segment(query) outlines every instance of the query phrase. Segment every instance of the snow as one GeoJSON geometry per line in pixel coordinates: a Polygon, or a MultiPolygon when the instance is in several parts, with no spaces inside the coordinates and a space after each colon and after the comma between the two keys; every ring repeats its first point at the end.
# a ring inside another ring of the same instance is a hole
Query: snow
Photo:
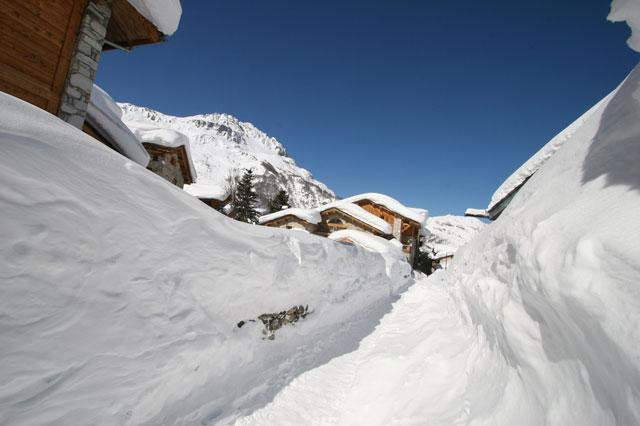
{"type": "Polygon", "coordinates": [[[342,201],[350,203],[354,203],[363,200],[369,200],[377,204],[381,205],[398,214],[416,222],[423,226],[425,223],[428,216],[428,211],[423,209],[410,208],[403,205],[403,204],[391,197],[383,194],[375,193],[365,193],[363,194],[356,195],[343,199],[342,201]]]}
{"type": "Polygon", "coordinates": [[[567,140],[571,139],[576,130],[582,127],[584,123],[588,121],[595,112],[600,110],[603,104],[607,103],[609,98],[607,96],[552,139],[530,158],[502,183],[494,193],[486,210],[490,211],[500,202],[521,186],[541,167],[553,156],[560,150],[567,140]]]}
{"type": "Polygon", "coordinates": [[[465,211],[465,216],[485,217],[488,217],[488,213],[485,209],[467,208],[465,211]]]}
{"type": "Polygon", "coordinates": [[[640,52],[640,1],[636,0],[614,0],[611,5],[610,13],[607,19],[613,22],[617,22],[626,21],[632,32],[631,36],[628,40],[627,43],[631,49],[640,52]]]}
{"type": "Polygon", "coordinates": [[[215,185],[195,183],[196,184],[185,185],[183,190],[189,194],[197,198],[212,199],[223,201],[230,195],[229,190],[223,187],[215,185]]]}
{"type": "Polygon", "coordinates": [[[557,152],[544,163],[515,196],[501,216],[458,251],[448,271],[440,271],[410,287],[370,335],[361,341],[357,349],[297,377],[264,407],[239,420],[237,424],[360,424],[377,425],[396,424],[587,425],[640,424],[640,294],[638,287],[640,266],[640,142],[640,68],[635,69],[622,85],[578,123],[557,152]]]}
{"type": "Polygon", "coordinates": [[[466,244],[470,241],[488,225],[475,218],[451,215],[429,217],[426,224],[427,234],[425,241],[427,246],[435,252],[436,258],[455,254],[458,249],[466,244]]]}
{"type": "Polygon", "coordinates": [[[0,236],[0,420],[0,424],[224,424],[265,404],[297,375],[356,348],[360,340],[372,331],[397,298],[397,291],[408,284],[389,279],[382,255],[356,246],[347,246],[308,234],[246,224],[230,220],[178,188],[45,111],[0,92],[0,236]],[[294,325],[277,330],[275,341],[262,340],[261,326],[250,322],[240,329],[236,324],[267,312],[278,312],[298,304],[308,305],[312,315],[294,325]]]}
{"type": "Polygon", "coordinates": [[[241,121],[229,114],[203,114],[186,117],[177,117],[161,113],[149,108],[123,103],[119,104],[124,112],[122,120],[133,128],[157,128],[172,129],[186,135],[189,139],[193,160],[198,176],[197,184],[226,186],[228,178],[241,176],[245,169],[252,168],[255,176],[255,185],[263,208],[267,203],[279,190],[284,189],[289,194],[291,207],[310,208],[335,200],[335,194],[324,184],[314,179],[310,172],[298,166],[292,158],[288,157],[285,148],[279,141],[256,128],[253,124],[241,121]]]}
{"type": "Polygon", "coordinates": [[[318,208],[318,212],[323,212],[333,208],[337,209],[366,224],[378,230],[384,234],[392,234],[392,226],[384,220],[376,216],[357,205],[352,203],[349,198],[346,199],[326,204],[318,208]]]}
{"type": "Polygon", "coordinates": [[[316,236],[231,221],[167,182],[48,113],[0,92],[0,287],[0,424],[355,424],[640,425],[640,221],[640,70],[637,66],[628,78],[562,135],[562,145],[537,166],[501,216],[459,249],[449,269],[420,280],[401,293],[411,281],[389,276],[383,248],[349,246],[316,236]],[[278,330],[274,341],[262,340],[259,326],[252,322],[238,329],[237,321],[307,303],[313,314],[295,325],[278,330]]]}
{"type": "Polygon", "coordinates": [[[184,134],[172,129],[159,128],[155,128],[143,125],[137,126],[133,123],[128,123],[128,126],[141,142],[146,143],[150,143],[171,148],[176,148],[184,145],[187,154],[187,158],[191,175],[194,181],[197,179],[197,173],[193,162],[193,158],[190,147],[189,138],[184,134]]]}
{"type": "Polygon", "coordinates": [[[172,35],[178,28],[182,12],[180,0],[128,0],[131,5],[143,16],[156,26],[159,31],[166,35],[172,35]]]}
{"type": "Polygon", "coordinates": [[[311,224],[317,224],[321,222],[320,213],[316,210],[311,209],[289,208],[262,216],[259,219],[259,223],[264,223],[283,217],[290,215],[298,218],[307,222],[311,224]]]}
{"type": "Polygon", "coordinates": [[[411,276],[412,269],[410,265],[407,261],[407,257],[402,250],[403,246],[401,242],[396,239],[387,240],[387,239],[373,235],[369,233],[352,229],[346,229],[332,232],[327,238],[335,241],[348,240],[371,251],[378,253],[385,259],[387,275],[395,282],[403,283],[407,278],[411,276]]]}
{"type": "Polygon", "coordinates": [[[94,84],[87,110],[87,115],[86,120],[97,130],[109,139],[109,142],[113,144],[122,154],[139,164],[146,167],[150,159],[149,155],[139,140],[122,121],[122,112],[120,108],[110,96],[99,86],[94,84]]]}

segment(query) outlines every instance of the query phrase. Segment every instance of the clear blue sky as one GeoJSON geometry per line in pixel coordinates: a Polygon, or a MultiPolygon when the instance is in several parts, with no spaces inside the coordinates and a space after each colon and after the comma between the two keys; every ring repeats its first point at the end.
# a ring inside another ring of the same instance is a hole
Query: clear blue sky
{"type": "Polygon", "coordinates": [[[496,186],[548,140],[615,87],[640,59],[624,43],[630,32],[624,23],[607,23],[609,0],[455,1],[389,0],[385,1],[217,0],[182,0],[183,14],[180,28],[166,43],[134,49],[133,53],[106,52],[101,59],[97,80],[115,99],[147,106],[176,116],[222,111],[254,124],[282,142],[295,160],[342,196],[371,191],[387,193],[412,206],[428,208],[432,214],[463,214],[465,207],[485,207],[496,186]]]}

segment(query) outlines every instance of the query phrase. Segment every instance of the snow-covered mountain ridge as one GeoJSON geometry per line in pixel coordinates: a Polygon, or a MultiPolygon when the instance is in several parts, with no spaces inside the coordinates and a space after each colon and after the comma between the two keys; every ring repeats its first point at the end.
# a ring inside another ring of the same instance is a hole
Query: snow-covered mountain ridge
{"type": "Polygon", "coordinates": [[[121,102],[120,106],[123,112],[123,120],[129,127],[150,129],[155,128],[172,129],[188,136],[198,178],[196,183],[213,184],[223,186],[230,175],[239,174],[246,168],[252,168],[256,177],[256,188],[263,203],[280,189],[285,189],[289,194],[292,207],[313,207],[336,199],[335,193],[324,184],[316,180],[309,171],[298,166],[294,160],[288,156],[285,147],[276,139],[268,135],[250,123],[241,121],[231,115],[222,113],[203,114],[185,117],[178,117],[164,114],[149,108],[121,102]]]}

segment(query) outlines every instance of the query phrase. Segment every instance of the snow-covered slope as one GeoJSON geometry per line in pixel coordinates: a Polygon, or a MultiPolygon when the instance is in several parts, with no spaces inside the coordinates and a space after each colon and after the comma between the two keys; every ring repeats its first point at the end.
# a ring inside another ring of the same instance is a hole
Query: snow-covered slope
{"type": "Polygon", "coordinates": [[[0,92],[0,326],[0,424],[42,425],[57,424],[213,424],[247,413],[269,401],[293,377],[355,347],[389,308],[399,288],[409,283],[409,276],[391,278],[385,273],[391,259],[356,246],[346,246],[312,235],[231,221],[169,183],[46,112],[0,92]],[[276,331],[275,341],[263,340],[260,325],[249,321],[240,329],[237,322],[288,309],[295,305],[309,305],[311,316],[276,331]]]}
{"type": "Polygon", "coordinates": [[[266,200],[276,194],[279,189],[285,189],[289,193],[291,206],[308,208],[317,206],[335,199],[335,194],[324,184],[314,179],[308,171],[296,165],[295,161],[287,155],[285,148],[276,139],[265,134],[250,123],[240,121],[234,117],[226,114],[207,114],[188,117],[177,117],[166,115],[148,108],[125,104],[120,104],[123,111],[123,121],[134,130],[163,128],[175,130],[188,136],[198,177],[197,183],[224,186],[229,174],[241,174],[245,168],[253,168],[256,177],[256,188],[262,200],[262,204],[266,206],[266,200]]]}
{"type": "Polygon", "coordinates": [[[561,148],[538,169],[500,217],[457,253],[451,267],[413,285],[401,298],[372,334],[362,341],[358,349],[296,378],[266,407],[241,420],[239,424],[380,425],[396,424],[577,425],[640,425],[640,157],[640,68],[636,68],[621,86],[569,135],[561,148]]]}
{"type": "Polygon", "coordinates": [[[426,224],[426,228],[428,232],[425,242],[429,249],[433,249],[437,255],[443,255],[454,254],[458,249],[466,244],[470,241],[481,231],[487,226],[484,222],[472,217],[450,215],[428,217],[426,224]]]}

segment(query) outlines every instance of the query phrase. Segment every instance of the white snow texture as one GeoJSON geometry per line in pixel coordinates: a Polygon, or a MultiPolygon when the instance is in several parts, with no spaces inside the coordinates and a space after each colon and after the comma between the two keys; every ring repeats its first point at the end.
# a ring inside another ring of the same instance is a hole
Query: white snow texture
{"type": "Polygon", "coordinates": [[[486,224],[476,218],[451,215],[439,216],[429,217],[426,223],[427,234],[425,238],[426,245],[431,249],[433,249],[438,256],[452,255],[461,247],[465,245],[487,226],[486,224]]]}

